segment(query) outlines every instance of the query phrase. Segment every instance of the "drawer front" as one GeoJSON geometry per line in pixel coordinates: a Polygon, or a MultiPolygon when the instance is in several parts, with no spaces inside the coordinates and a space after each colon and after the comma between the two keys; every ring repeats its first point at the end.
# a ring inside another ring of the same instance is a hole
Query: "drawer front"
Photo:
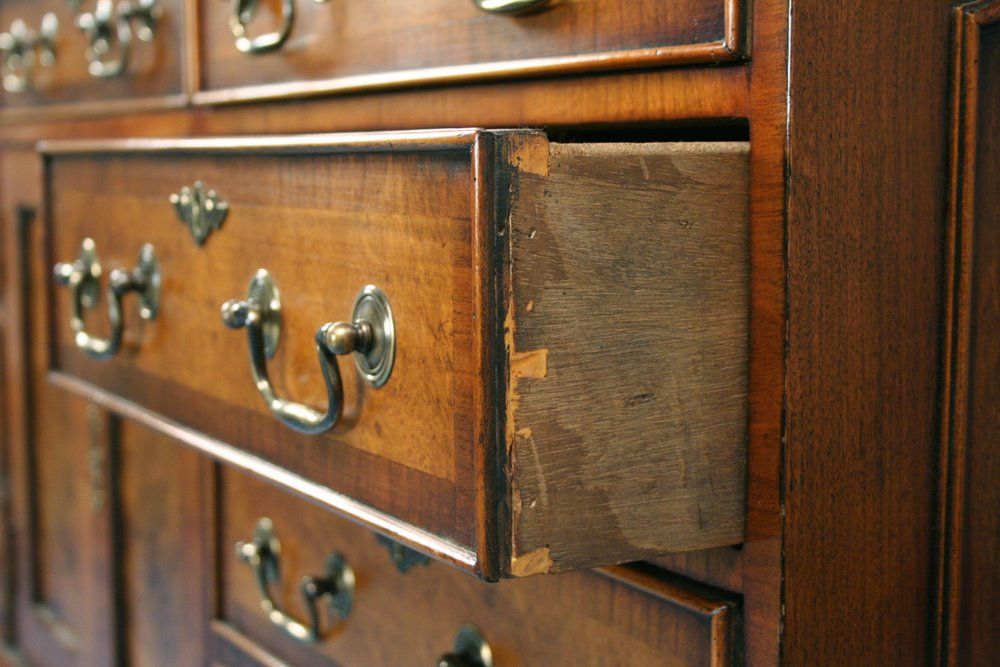
{"type": "MultiPolygon", "coordinates": [[[[53,261],[76,258],[83,238],[91,238],[106,269],[134,266],[141,246],[152,244],[162,269],[161,303],[155,321],[141,320],[137,299],[130,295],[124,301],[124,338],[121,352],[110,360],[96,360],[78,350],[68,320],[72,308],[70,289],[54,286],[55,367],[112,391],[177,422],[241,448],[358,501],[459,544],[474,545],[473,464],[475,397],[481,373],[475,348],[477,275],[473,263],[473,174],[469,145],[459,134],[462,144],[450,145],[451,138],[396,152],[256,154],[131,153],[67,156],[51,160],[49,171],[53,261]],[[350,319],[355,296],[370,283],[388,295],[398,334],[391,380],[377,390],[361,383],[350,357],[340,359],[344,399],[343,416],[335,429],[322,435],[300,435],[273,418],[251,378],[247,334],[224,327],[218,311],[226,300],[245,297],[251,277],[262,267],[270,272],[282,298],[280,340],[267,365],[279,393],[288,399],[321,409],[328,399],[313,336],[324,322],[350,319]],[[167,199],[200,180],[229,205],[224,222],[200,246],[167,199]]],[[[95,336],[108,337],[109,317],[104,302],[87,314],[86,325],[95,336]]]]}
{"type": "Polygon", "coordinates": [[[223,664],[274,664],[274,657],[292,664],[395,665],[431,665],[452,647],[453,636],[463,624],[474,624],[490,645],[497,667],[516,665],[726,665],[737,660],[733,639],[739,634],[739,607],[733,596],[651,575],[649,571],[622,568],[485,584],[435,563],[413,563],[402,573],[390,558],[390,550],[370,533],[260,481],[223,469],[218,503],[220,534],[215,550],[220,559],[220,613],[213,625],[213,657],[223,664]],[[267,516],[280,543],[279,576],[270,588],[272,597],[287,615],[308,625],[308,615],[300,590],[301,577],[323,575],[328,557],[336,553],[352,568],[356,581],[351,611],[342,619],[321,618],[318,644],[308,645],[292,638],[268,619],[260,605],[261,599],[253,568],[235,556],[235,544],[251,541],[259,518],[267,516]]]}
{"type": "Polygon", "coordinates": [[[744,530],[748,290],[746,144],[550,144],[541,133],[457,131],[67,145],[47,148],[48,259],[82,266],[84,238],[104,271],[92,281],[96,305],[73,282],[73,266],[61,265],[63,286],[50,278],[53,378],[93,398],[98,388],[111,406],[210,453],[282,483],[372,527],[488,578],[528,575],[615,563],[741,542],[744,530]],[[385,365],[365,378],[343,347],[367,342],[385,365]],[[122,332],[116,353],[99,349],[113,334],[122,332]],[[387,301],[392,317],[377,313],[380,293],[387,301]],[[187,199],[176,211],[169,198],[180,193],[187,199]],[[125,291],[112,299],[111,282],[125,291]]]}
{"type": "Polygon", "coordinates": [[[199,4],[201,83],[197,101],[208,103],[254,98],[452,81],[721,61],[742,57],[741,0],[674,0],[667,2],[616,0],[560,0],[540,3],[538,10],[519,14],[491,12],[478,7],[513,3],[461,0],[354,0],[322,2],[303,0],[264,3],[240,34],[250,37],[287,34],[281,44],[264,52],[240,52],[230,28],[235,4],[221,0],[202,0],[199,4]]]}
{"type": "MultiPolygon", "coordinates": [[[[74,11],[66,0],[13,0],[0,3],[0,29],[7,32],[8,46],[13,38],[27,55],[26,59],[12,58],[10,48],[0,53],[4,77],[4,86],[0,103],[7,110],[54,106],[98,110],[126,104],[131,111],[138,105],[154,106],[183,103],[182,79],[184,4],[182,0],[154,0],[147,10],[124,14],[121,9],[129,3],[87,0],[74,11]],[[91,35],[109,34],[106,54],[98,57],[90,51],[91,35]],[[91,22],[96,29],[90,33],[77,26],[78,22],[91,22]],[[22,21],[28,33],[18,29],[16,23],[22,21]],[[145,17],[154,14],[156,18],[151,24],[145,17]],[[47,46],[53,44],[51,60],[47,46]],[[51,34],[51,40],[42,39],[51,34]]],[[[135,7],[145,4],[137,1],[135,7]]]]}

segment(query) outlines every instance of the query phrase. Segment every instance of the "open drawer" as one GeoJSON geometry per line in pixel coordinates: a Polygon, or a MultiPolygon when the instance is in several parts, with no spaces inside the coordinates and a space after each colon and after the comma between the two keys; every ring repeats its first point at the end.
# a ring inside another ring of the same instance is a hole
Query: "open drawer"
{"type": "Polygon", "coordinates": [[[744,536],[748,309],[748,146],[743,143],[556,144],[534,131],[451,130],[405,133],[54,143],[41,145],[46,161],[47,240],[35,268],[37,284],[49,284],[51,379],[237,466],[267,477],[397,540],[490,579],[588,567],[741,542],[744,536]]]}

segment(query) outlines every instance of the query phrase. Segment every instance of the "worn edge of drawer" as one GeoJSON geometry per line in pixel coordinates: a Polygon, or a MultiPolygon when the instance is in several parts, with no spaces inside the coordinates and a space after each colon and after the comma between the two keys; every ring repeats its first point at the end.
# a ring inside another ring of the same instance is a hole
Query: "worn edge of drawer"
{"type": "Polygon", "coordinates": [[[282,82],[202,90],[199,83],[197,89],[191,92],[191,103],[196,106],[219,106],[257,101],[312,97],[347,93],[536,78],[670,66],[707,65],[741,61],[747,59],[749,21],[744,3],[750,0],[724,0],[723,35],[721,40],[586,54],[556,56],[364,74],[305,81],[282,82]]]}
{"type": "MultiPolygon", "coordinates": [[[[491,310],[503,323],[494,325],[497,332],[498,358],[504,365],[497,366],[496,376],[502,384],[495,390],[505,399],[496,401],[495,408],[499,422],[498,433],[506,440],[498,445],[496,455],[510,474],[513,461],[514,443],[520,432],[518,424],[512,418],[523,397],[517,386],[521,379],[538,379],[547,376],[547,349],[516,350],[515,333],[524,326],[516,314],[517,298],[514,243],[516,215],[502,197],[497,197],[497,208],[493,217],[506,229],[496,234],[496,299],[491,310]]],[[[503,545],[492,554],[498,561],[497,578],[519,577],[610,565],[652,557],[657,553],[638,550],[610,555],[602,549],[591,553],[601,553],[601,559],[585,558],[553,558],[556,546],[550,542],[525,550],[517,545],[519,528],[523,528],[522,500],[518,498],[518,486],[513,476],[493,501],[503,533],[511,536],[511,542],[503,545]]],[[[511,132],[496,157],[497,166],[490,172],[511,181],[489,185],[497,189],[522,188],[524,179],[540,173],[548,180],[555,143],[526,134],[517,136],[511,132]]],[[[697,546],[690,542],[678,551],[725,546],[741,543],[746,540],[746,466],[747,434],[744,414],[741,452],[732,459],[740,462],[741,488],[725,510],[731,521],[706,542],[697,546]]],[[[708,148],[708,153],[738,157],[746,176],[748,172],[749,141],[725,142],[667,142],[677,147],[684,146],[682,153],[694,155],[708,148]]],[[[749,229],[749,209],[745,208],[741,218],[749,229]]],[[[556,537],[556,529],[548,527],[546,540],[556,537]]],[[[747,327],[751,316],[748,292],[746,306],[747,327]]],[[[574,542],[570,540],[562,542],[564,547],[574,542]]],[[[664,553],[670,552],[661,544],[664,553]]]]}
{"type": "Polygon", "coordinates": [[[199,138],[146,138],[41,140],[36,145],[37,151],[44,156],[53,155],[131,153],[228,153],[275,154],[319,152],[330,153],[364,150],[376,152],[430,150],[452,150],[471,147],[482,132],[479,128],[454,128],[456,129],[330,133],[317,133],[285,135],[227,136],[199,138]]]}

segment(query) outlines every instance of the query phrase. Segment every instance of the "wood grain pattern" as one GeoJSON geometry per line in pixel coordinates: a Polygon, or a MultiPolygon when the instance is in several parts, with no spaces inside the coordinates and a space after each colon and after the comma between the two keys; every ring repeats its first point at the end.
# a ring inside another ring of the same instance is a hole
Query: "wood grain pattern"
{"type": "Polygon", "coordinates": [[[1000,650],[995,630],[1000,619],[997,585],[1000,502],[996,484],[1000,422],[996,399],[1000,394],[1000,350],[996,333],[1000,328],[1000,298],[995,281],[1000,269],[1000,204],[995,185],[1000,169],[1000,115],[1000,2],[974,2],[955,10],[955,45],[952,101],[951,190],[946,281],[948,285],[945,318],[942,424],[939,596],[936,648],[942,665],[988,665],[1000,650]]]}
{"type": "Polygon", "coordinates": [[[921,664],[929,662],[933,515],[937,453],[937,396],[939,385],[946,163],[949,3],[895,0],[873,3],[858,0],[834,3],[797,3],[791,17],[789,124],[787,168],[788,335],[784,467],[784,621],[782,657],[793,665],[828,659],[844,664],[921,664]]]}
{"type": "MultiPolygon", "coordinates": [[[[263,54],[248,55],[237,51],[228,32],[231,7],[223,2],[199,3],[200,36],[199,89],[194,102],[204,104],[405,86],[463,82],[515,76],[519,77],[737,60],[743,56],[742,2],[735,0],[677,0],[667,3],[608,0],[560,0],[537,12],[521,16],[495,15],[478,10],[472,3],[436,0],[414,3],[401,0],[373,0],[333,4],[295,3],[296,20],[289,40],[279,49],[263,54]]],[[[269,32],[280,26],[280,4],[265,2],[253,25],[254,34],[269,32]]]]}
{"type": "MultiPolygon", "coordinates": [[[[182,0],[157,0],[163,11],[163,17],[157,26],[154,40],[149,43],[136,41],[127,73],[114,78],[98,79],[89,74],[85,52],[88,43],[86,37],[74,24],[74,14],[64,0],[8,0],[0,4],[0,26],[5,31],[14,19],[23,19],[30,28],[37,29],[45,12],[53,12],[59,20],[56,63],[50,68],[38,68],[33,89],[22,93],[0,92],[0,118],[31,117],[28,108],[64,106],[64,112],[79,114],[119,106],[118,111],[130,111],[141,105],[176,106],[182,93],[182,63],[184,55],[182,0]]],[[[83,3],[81,11],[92,11],[93,3],[83,3]]]]}
{"type": "Polygon", "coordinates": [[[375,95],[359,95],[286,101],[280,104],[240,105],[154,112],[130,102],[129,114],[111,113],[82,120],[79,113],[60,108],[33,108],[0,125],[0,140],[4,145],[31,148],[39,138],[60,139],[87,136],[98,137],[216,135],[388,130],[452,127],[573,127],[661,126],[666,121],[705,123],[707,119],[726,126],[738,125],[748,114],[748,68],[742,65],[716,68],[681,68],[535,81],[498,82],[440,88],[399,90],[375,95]]]}
{"type": "Polygon", "coordinates": [[[740,551],[744,601],[746,658],[749,665],[770,665],[780,662],[782,603],[782,480],[785,391],[786,310],[787,300],[785,181],[787,174],[788,100],[790,93],[788,78],[789,10],[785,0],[757,0],[753,5],[751,100],[748,116],[751,141],[750,168],[750,360],[748,384],[747,541],[740,551]]]}
{"type": "MultiPolygon", "coordinates": [[[[107,266],[128,266],[141,243],[153,242],[164,268],[164,308],[155,322],[144,324],[129,310],[125,353],[109,363],[94,362],[74,349],[66,323],[67,293],[55,291],[54,326],[61,343],[55,366],[131,398],[174,420],[229,442],[463,545],[472,543],[471,466],[472,384],[477,376],[472,351],[471,171],[467,144],[464,151],[404,152],[393,154],[266,156],[122,156],[116,159],[60,158],[52,167],[52,217],[57,233],[50,258],[73,257],[83,236],[93,236],[107,266]],[[346,380],[344,422],[334,433],[320,437],[298,436],[272,418],[250,378],[246,334],[225,329],[217,310],[226,299],[245,297],[247,281],[259,267],[269,268],[283,296],[282,342],[269,368],[283,395],[310,405],[324,405],[325,395],[312,336],[324,322],[348,318],[355,295],[366,283],[378,284],[390,296],[400,335],[392,381],[378,391],[363,388],[349,359],[342,360],[341,371],[346,380]],[[199,249],[166,200],[170,193],[201,178],[231,204],[224,226],[199,249]],[[108,211],[98,222],[87,212],[108,211]]],[[[101,310],[90,320],[96,332],[106,324],[101,310]]]]}
{"type": "Polygon", "coordinates": [[[450,646],[452,635],[461,623],[475,622],[491,642],[498,665],[573,664],[726,665],[738,663],[739,605],[735,598],[716,590],[648,569],[612,568],[600,573],[582,573],[485,584],[436,563],[421,565],[405,574],[397,572],[386,551],[370,534],[314,507],[294,502],[275,487],[223,469],[219,497],[220,535],[215,552],[219,554],[222,592],[221,616],[213,626],[215,659],[231,664],[275,664],[279,660],[298,665],[329,664],[429,664],[450,646]],[[232,544],[249,538],[259,516],[270,516],[282,543],[282,581],[275,589],[288,609],[301,618],[303,613],[297,582],[302,575],[322,570],[323,560],[332,551],[341,551],[357,572],[358,586],[356,606],[350,617],[313,650],[284,637],[261,613],[252,571],[233,556],[232,544]],[[384,622],[388,615],[399,620],[393,626],[393,641],[386,641],[384,622]]]}
{"type": "Polygon", "coordinates": [[[589,144],[547,145],[536,139],[513,149],[508,159],[518,165],[510,212],[511,290],[506,320],[508,355],[507,443],[512,474],[513,572],[527,573],[615,562],[670,550],[688,550],[741,542],[745,531],[746,389],[748,306],[747,144],[715,143],[625,145],[589,144]]]}

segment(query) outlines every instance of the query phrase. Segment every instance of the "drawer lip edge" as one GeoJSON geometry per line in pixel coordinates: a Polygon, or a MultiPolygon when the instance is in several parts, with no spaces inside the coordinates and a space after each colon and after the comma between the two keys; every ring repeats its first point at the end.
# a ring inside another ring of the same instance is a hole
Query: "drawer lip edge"
{"type": "Polygon", "coordinates": [[[311,152],[331,153],[342,151],[388,151],[451,150],[470,148],[485,130],[473,127],[420,130],[296,134],[286,135],[243,135],[177,138],[84,139],[44,140],[36,144],[36,151],[46,156],[113,153],[248,153],[261,154],[292,151],[304,153],[311,152]]]}
{"type": "Polygon", "coordinates": [[[50,370],[45,377],[52,385],[81,397],[115,413],[171,437],[228,465],[276,484],[370,529],[384,534],[405,545],[419,550],[471,573],[478,573],[479,561],[475,550],[454,543],[389,515],[234,446],[188,428],[76,377],[57,370],[50,370]]]}
{"type": "Polygon", "coordinates": [[[545,78],[596,73],[675,67],[715,65],[742,62],[744,58],[741,47],[726,39],[712,41],[626,50],[444,66],[412,70],[401,70],[309,80],[282,81],[215,88],[201,88],[190,95],[193,106],[225,106],[250,102],[279,100],[375,91],[391,91],[447,85],[462,85],[511,80],[545,78]]]}

